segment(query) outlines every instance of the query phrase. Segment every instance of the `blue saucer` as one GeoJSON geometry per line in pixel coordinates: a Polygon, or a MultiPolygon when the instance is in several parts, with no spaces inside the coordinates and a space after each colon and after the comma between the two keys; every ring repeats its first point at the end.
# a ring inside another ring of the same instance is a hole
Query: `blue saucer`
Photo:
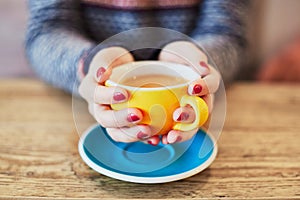
{"type": "Polygon", "coordinates": [[[185,142],[170,145],[159,144],[158,146],[154,146],[140,142],[130,143],[122,143],[113,141],[107,134],[106,129],[98,125],[94,125],[84,133],[79,142],[79,152],[82,158],[87,165],[96,171],[107,176],[120,180],[139,183],[160,183],[178,180],[192,176],[200,172],[209,166],[215,158],[217,153],[217,148],[216,143],[213,137],[201,130],[190,140],[185,142]]]}

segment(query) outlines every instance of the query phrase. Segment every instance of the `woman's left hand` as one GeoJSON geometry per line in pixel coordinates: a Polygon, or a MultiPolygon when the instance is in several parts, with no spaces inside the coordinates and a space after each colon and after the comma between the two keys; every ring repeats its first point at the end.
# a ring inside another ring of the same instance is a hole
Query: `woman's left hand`
{"type": "MultiPolygon", "coordinates": [[[[211,113],[213,106],[214,98],[214,94],[218,89],[221,77],[218,71],[209,65],[207,57],[197,46],[190,42],[184,41],[179,41],[170,43],[163,48],[159,56],[159,60],[164,61],[178,63],[182,64],[187,65],[193,68],[201,77],[190,84],[188,88],[188,95],[199,96],[207,103],[209,109],[209,113],[211,113]]],[[[193,130],[184,132],[176,130],[172,130],[162,137],[162,141],[164,144],[168,144],[185,141],[193,137],[197,132],[198,128],[193,130]]],[[[174,121],[184,123],[191,123],[195,118],[195,113],[191,107],[180,107],[174,111],[173,116],[174,121]]]]}

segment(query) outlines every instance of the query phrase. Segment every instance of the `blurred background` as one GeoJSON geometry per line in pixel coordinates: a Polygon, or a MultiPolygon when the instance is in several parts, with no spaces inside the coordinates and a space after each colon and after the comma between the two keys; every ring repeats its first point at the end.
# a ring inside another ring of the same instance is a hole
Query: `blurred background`
{"type": "MultiPolygon", "coordinates": [[[[255,22],[251,36],[255,40],[253,49],[254,53],[254,63],[258,63],[257,65],[264,61],[276,52],[280,51],[287,43],[291,42],[294,37],[300,37],[300,19],[299,15],[300,9],[300,0],[263,0],[261,1],[257,1],[257,10],[254,11],[255,22]]],[[[34,74],[28,64],[24,55],[23,46],[24,39],[26,28],[26,22],[28,17],[27,8],[27,1],[23,0],[0,0],[0,68],[0,78],[9,77],[32,77],[34,74]]]]}
{"type": "Polygon", "coordinates": [[[29,67],[24,54],[23,46],[26,28],[26,22],[28,17],[27,8],[27,0],[0,0],[0,69],[0,77],[24,77],[33,76],[33,73],[29,67]]]}

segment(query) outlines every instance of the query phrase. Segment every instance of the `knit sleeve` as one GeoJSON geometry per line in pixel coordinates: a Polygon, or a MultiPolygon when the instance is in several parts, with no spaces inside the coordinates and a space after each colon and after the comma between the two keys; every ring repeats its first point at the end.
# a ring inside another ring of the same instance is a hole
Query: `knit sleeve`
{"type": "Polygon", "coordinates": [[[198,22],[196,27],[191,35],[194,40],[204,49],[213,60],[221,72],[224,82],[230,82],[243,64],[244,61],[247,55],[248,46],[247,37],[247,17],[251,4],[250,0],[205,0],[200,8],[200,14],[198,17],[198,22]]]}
{"type": "Polygon", "coordinates": [[[79,61],[84,52],[92,48],[94,44],[85,34],[83,28],[81,19],[80,4],[80,0],[29,0],[29,4],[30,16],[26,38],[26,53],[30,63],[36,72],[42,79],[56,87],[72,93],[74,84],[78,86],[79,82],[77,76],[77,70],[79,61]]]}

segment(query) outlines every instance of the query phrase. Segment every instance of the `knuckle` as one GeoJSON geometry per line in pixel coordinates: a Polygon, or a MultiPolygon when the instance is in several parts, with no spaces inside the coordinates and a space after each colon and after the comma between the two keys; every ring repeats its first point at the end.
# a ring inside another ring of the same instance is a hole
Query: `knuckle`
{"type": "Polygon", "coordinates": [[[86,89],[83,85],[80,85],[78,89],[78,91],[81,96],[82,97],[86,100],[87,100],[89,95],[87,94],[86,89]]]}
{"type": "Polygon", "coordinates": [[[150,129],[147,125],[137,125],[138,129],[138,131],[136,132],[142,131],[144,133],[148,133],[150,129]]]}
{"type": "Polygon", "coordinates": [[[96,119],[98,123],[104,127],[108,128],[109,127],[114,128],[123,126],[122,125],[122,123],[120,121],[118,116],[116,114],[118,113],[115,111],[109,110],[106,110],[102,111],[97,111],[95,119],[96,119]]]}
{"type": "Polygon", "coordinates": [[[104,117],[101,117],[104,115],[101,113],[99,113],[99,111],[95,113],[94,116],[97,122],[102,126],[107,128],[108,126],[109,128],[109,124],[110,125],[104,117]]]}
{"type": "Polygon", "coordinates": [[[99,103],[101,103],[101,97],[100,99],[99,94],[103,94],[102,93],[98,85],[97,87],[95,87],[93,95],[93,101],[99,103]]]}
{"type": "Polygon", "coordinates": [[[95,116],[96,121],[102,126],[105,127],[107,127],[106,123],[100,118],[99,118],[97,114],[95,116]]]}

